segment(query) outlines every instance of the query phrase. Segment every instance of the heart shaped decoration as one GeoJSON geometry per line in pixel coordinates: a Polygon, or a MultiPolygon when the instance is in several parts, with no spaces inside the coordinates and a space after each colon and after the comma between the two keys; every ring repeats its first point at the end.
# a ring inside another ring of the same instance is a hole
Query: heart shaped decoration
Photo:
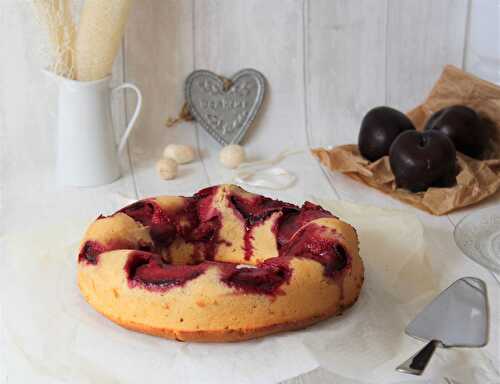
{"type": "Polygon", "coordinates": [[[207,70],[198,70],[191,73],[186,80],[185,87],[185,97],[190,113],[201,126],[216,140],[223,146],[239,143],[255,118],[262,104],[265,92],[265,78],[261,73],[253,69],[245,69],[238,72],[228,81],[207,70]]]}

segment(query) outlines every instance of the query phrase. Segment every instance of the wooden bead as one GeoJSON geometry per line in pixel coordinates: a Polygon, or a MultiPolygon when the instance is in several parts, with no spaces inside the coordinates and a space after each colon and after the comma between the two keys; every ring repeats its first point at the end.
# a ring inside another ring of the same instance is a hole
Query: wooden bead
{"type": "Polygon", "coordinates": [[[170,158],[174,160],[179,164],[184,164],[193,161],[195,154],[194,150],[191,146],[187,145],[173,144],[168,144],[164,150],[163,155],[166,158],[170,158]]]}
{"type": "Polygon", "coordinates": [[[177,163],[175,160],[168,158],[162,158],[157,162],[156,167],[158,173],[160,177],[164,180],[170,180],[175,178],[177,174],[177,163]]]}
{"type": "Polygon", "coordinates": [[[245,161],[245,152],[243,147],[239,145],[233,144],[225,147],[220,151],[219,157],[220,161],[224,166],[228,168],[233,169],[237,168],[239,165],[245,161]]]}

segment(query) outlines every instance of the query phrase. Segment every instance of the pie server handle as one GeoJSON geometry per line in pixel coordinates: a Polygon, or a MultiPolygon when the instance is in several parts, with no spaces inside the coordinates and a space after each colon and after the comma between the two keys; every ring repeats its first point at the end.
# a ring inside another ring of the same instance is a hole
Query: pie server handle
{"type": "Polygon", "coordinates": [[[404,373],[416,375],[421,375],[425,369],[427,365],[435,351],[437,347],[442,345],[441,341],[435,340],[430,340],[422,349],[407,360],[396,368],[397,371],[404,373]]]}

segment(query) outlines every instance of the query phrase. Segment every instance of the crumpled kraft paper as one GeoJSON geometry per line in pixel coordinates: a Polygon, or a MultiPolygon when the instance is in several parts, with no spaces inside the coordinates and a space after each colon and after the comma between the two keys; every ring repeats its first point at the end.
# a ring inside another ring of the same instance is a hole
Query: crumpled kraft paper
{"type": "Polygon", "coordinates": [[[491,138],[490,145],[482,160],[477,160],[457,152],[459,171],[456,185],[449,188],[430,188],[425,192],[413,193],[406,190],[396,188],[394,176],[390,167],[388,155],[372,163],[361,156],[356,145],[342,145],[329,150],[321,148],[313,149],[312,153],[326,166],[332,170],[339,171],[356,180],[381,191],[399,200],[435,215],[441,215],[476,203],[496,193],[500,188],[500,87],[483,80],[452,66],[447,65],[425,101],[407,114],[418,130],[422,130],[427,119],[435,112],[445,107],[458,104],[466,105],[476,110],[488,123],[491,129],[491,138]]]}
{"type": "Polygon", "coordinates": [[[118,326],[96,312],[82,299],[76,284],[76,257],[78,241],[87,223],[77,218],[29,232],[9,233],[4,237],[6,254],[0,274],[0,296],[2,304],[0,314],[0,367],[11,382],[119,383],[158,382],[207,383],[274,383],[305,373],[319,367],[330,372],[333,383],[385,383],[444,382],[444,376],[462,384],[477,382],[478,375],[489,374],[497,380],[500,376],[478,360],[482,355],[480,351],[438,351],[435,364],[422,381],[410,376],[396,373],[393,368],[421,347],[422,343],[405,336],[403,330],[409,321],[438,291],[443,271],[433,271],[427,260],[422,224],[410,213],[335,201],[317,201],[357,227],[360,240],[360,251],[366,267],[366,280],[358,303],[342,315],[300,331],[283,333],[252,341],[224,344],[204,344],[176,342],[129,331],[118,326]]]}

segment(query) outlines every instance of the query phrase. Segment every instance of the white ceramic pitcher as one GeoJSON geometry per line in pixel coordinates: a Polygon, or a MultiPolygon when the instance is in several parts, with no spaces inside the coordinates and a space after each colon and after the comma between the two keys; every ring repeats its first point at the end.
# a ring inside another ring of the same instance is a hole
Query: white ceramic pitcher
{"type": "Polygon", "coordinates": [[[124,149],[129,135],[141,110],[142,96],[140,91],[134,84],[124,83],[114,88],[110,86],[111,76],[95,81],[76,81],[61,77],[46,71],[45,73],[57,82],[59,92],[57,124],[58,133],[57,154],[57,176],[60,183],[73,186],[95,186],[109,183],[120,177],[120,168],[118,157],[124,149]],[[137,102],[135,110],[117,147],[114,136],[111,113],[111,95],[124,88],[129,88],[135,91],[137,96],[137,102]]]}

